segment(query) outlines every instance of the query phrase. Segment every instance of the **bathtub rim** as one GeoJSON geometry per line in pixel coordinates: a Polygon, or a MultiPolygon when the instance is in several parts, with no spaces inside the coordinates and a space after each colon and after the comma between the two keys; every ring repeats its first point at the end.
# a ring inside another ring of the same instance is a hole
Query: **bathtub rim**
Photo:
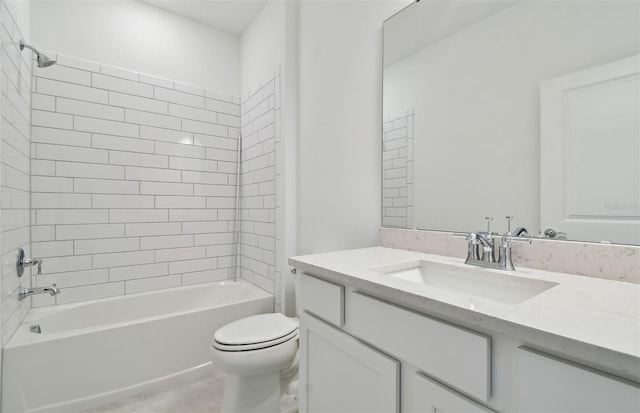
{"type": "Polygon", "coordinates": [[[29,312],[16,331],[4,347],[6,349],[37,344],[68,337],[100,331],[105,331],[143,322],[149,322],[161,319],[195,313],[204,310],[267,298],[274,298],[273,294],[243,279],[236,280],[226,280],[162,289],[95,299],[71,303],[35,308],[31,308],[29,312]],[[178,290],[182,291],[206,287],[221,286],[227,284],[233,285],[239,283],[253,290],[254,296],[237,301],[231,301],[221,304],[203,307],[197,307],[188,310],[166,313],[161,315],[138,318],[131,320],[51,333],[34,333],[30,331],[30,327],[43,317],[59,311],[80,308],[98,302],[106,302],[117,301],[156,294],[173,290],[178,290]]]}

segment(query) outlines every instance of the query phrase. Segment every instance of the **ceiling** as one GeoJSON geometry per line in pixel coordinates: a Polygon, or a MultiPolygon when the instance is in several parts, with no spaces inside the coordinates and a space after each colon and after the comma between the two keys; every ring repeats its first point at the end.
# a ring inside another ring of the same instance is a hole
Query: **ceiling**
{"type": "Polygon", "coordinates": [[[174,13],[197,21],[221,30],[240,36],[267,2],[267,0],[139,0],[143,2],[174,13]]]}

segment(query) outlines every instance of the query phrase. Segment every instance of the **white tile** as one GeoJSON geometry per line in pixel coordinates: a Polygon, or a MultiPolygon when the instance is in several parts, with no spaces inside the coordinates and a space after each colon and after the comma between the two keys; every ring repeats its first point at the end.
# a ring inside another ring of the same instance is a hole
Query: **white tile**
{"type": "Polygon", "coordinates": [[[132,123],[149,126],[179,130],[181,127],[181,122],[180,118],[153,113],[130,109],[126,109],[125,117],[127,122],[132,123]]]}
{"type": "Polygon", "coordinates": [[[124,282],[113,282],[115,283],[98,284],[69,288],[71,287],[65,288],[64,294],[60,294],[57,299],[57,303],[60,304],[90,300],[115,296],[124,295],[124,282]]]}
{"type": "Polygon", "coordinates": [[[199,196],[213,196],[232,197],[236,197],[236,189],[235,185],[212,185],[194,184],[194,195],[199,196]]]}
{"type": "Polygon", "coordinates": [[[202,159],[205,158],[205,148],[188,144],[179,144],[160,142],[155,142],[155,153],[158,154],[171,155],[185,157],[198,158],[202,159]]]}
{"type": "Polygon", "coordinates": [[[212,123],[217,123],[217,113],[213,111],[186,106],[170,103],[169,106],[169,114],[175,116],[183,118],[195,120],[212,123]]]}
{"type": "Polygon", "coordinates": [[[45,78],[55,80],[83,85],[90,86],[91,82],[91,73],[85,70],[81,70],[57,64],[46,68],[40,68],[36,65],[33,66],[33,77],[45,78]]]}
{"type": "Polygon", "coordinates": [[[108,269],[100,269],[98,270],[94,270],[76,271],[63,273],[47,274],[43,274],[37,277],[37,286],[41,286],[50,285],[54,283],[61,289],[76,287],[85,285],[98,284],[108,282],[108,269]]]}
{"type": "Polygon", "coordinates": [[[203,88],[196,86],[178,82],[175,82],[175,85],[174,89],[178,91],[184,92],[192,94],[199,96],[205,96],[205,92],[204,88],[203,88]]]}
{"type": "Polygon", "coordinates": [[[135,138],[126,138],[109,135],[91,134],[91,146],[95,148],[118,150],[145,153],[154,153],[154,141],[146,140],[135,138]]]}
{"type": "Polygon", "coordinates": [[[234,245],[232,244],[223,244],[219,245],[207,246],[207,257],[212,257],[229,256],[233,255],[234,245]]]}
{"type": "Polygon", "coordinates": [[[116,223],[125,223],[148,222],[164,222],[168,221],[168,210],[154,209],[115,209],[109,211],[109,222],[116,223]]]}
{"type": "Polygon", "coordinates": [[[37,81],[37,92],[41,94],[51,95],[87,101],[99,103],[108,103],[108,91],[96,89],[91,87],[78,85],[46,79],[38,78],[37,81]]]}
{"type": "Polygon", "coordinates": [[[215,216],[208,221],[184,222],[182,224],[182,234],[199,234],[217,232],[227,232],[229,229],[229,224],[225,221],[215,221],[215,216]]]}
{"type": "Polygon", "coordinates": [[[57,65],[61,65],[93,72],[100,72],[100,64],[86,60],[80,59],[58,54],[57,59],[57,65]]]}
{"type": "Polygon", "coordinates": [[[127,223],[125,226],[125,232],[127,237],[138,236],[149,236],[172,235],[181,234],[181,223],[177,222],[173,223],[165,223],[155,222],[153,223],[127,223]]]}
{"type": "Polygon", "coordinates": [[[92,209],[41,209],[36,211],[36,221],[38,225],[57,224],[91,224],[108,223],[108,210],[92,209]]]}
{"type": "Polygon", "coordinates": [[[139,240],[136,238],[114,238],[110,239],[79,240],[74,241],[75,254],[83,255],[84,254],[109,253],[117,252],[134,251],[139,250],[139,240]]]}
{"type": "Polygon", "coordinates": [[[235,198],[231,197],[207,197],[207,208],[223,208],[223,209],[227,208],[232,209],[230,208],[235,208],[236,204],[235,198]]]}
{"type": "Polygon", "coordinates": [[[74,125],[75,130],[111,135],[130,137],[139,137],[139,126],[120,122],[77,116],[75,116],[74,125]]]}
{"type": "Polygon", "coordinates": [[[157,99],[179,104],[200,108],[205,108],[205,98],[201,96],[198,96],[187,93],[177,91],[163,88],[159,87],[155,87],[155,99],[157,99]]]}
{"type": "Polygon", "coordinates": [[[92,269],[92,256],[66,256],[64,257],[48,257],[45,263],[43,260],[42,272],[46,274],[84,270],[88,270],[92,269]]]}
{"type": "Polygon", "coordinates": [[[163,195],[193,195],[193,184],[170,183],[152,182],[140,182],[140,194],[163,195]]]}
{"type": "Polygon", "coordinates": [[[206,198],[202,197],[176,196],[156,196],[155,198],[156,207],[161,208],[206,208],[206,198]]]}
{"type": "Polygon", "coordinates": [[[36,157],[39,159],[44,159],[60,161],[68,161],[94,163],[108,163],[108,151],[96,149],[81,147],[66,146],[46,144],[36,144],[36,157]]]}
{"type": "Polygon", "coordinates": [[[67,162],[56,162],[56,175],[70,177],[93,178],[116,179],[124,179],[124,169],[122,166],[100,165],[83,163],[67,162]]]}
{"type": "Polygon", "coordinates": [[[239,101],[239,99],[226,93],[221,92],[212,90],[205,90],[205,97],[232,103],[235,102],[239,101]]]}
{"type": "Polygon", "coordinates": [[[112,66],[105,65],[101,65],[100,72],[105,75],[117,77],[135,81],[137,82],[139,79],[139,74],[136,72],[112,66]]]}
{"type": "Polygon", "coordinates": [[[135,81],[93,73],[92,76],[92,86],[101,89],[106,89],[110,91],[118,92],[149,98],[153,98],[153,86],[135,81]]]}
{"type": "Polygon", "coordinates": [[[115,281],[128,280],[132,279],[148,277],[160,276],[168,274],[168,263],[156,263],[154,264],[139,265],[131,266],[117,267],[109,269],[109,281],[115,281]]]}
{"type": "Polygon", "coordinates": [[[221,125],[224,125],[239,128],[240,126],[240,117],[238,116],[231,115],[220,113],[219,115],[218,113],[217,123],[221,125]]]}
{"type": "Polygon", "coordinates": [[[181,172],[175,170],[159,169],[149,168],[131,167],[127,166],[125,175],[127,180],[153,181],[166,182],[181,182],[181,172]]]}
{"type": "Polygon", "coordinates": [[[91,147],[91,136],[89,133],[43,127],[32,126],[31,137],[33,142],[42,143],[47,143],[63,145],[91,147]]]}
{"type": "Polygon", "coordinates": [[[154,208],[154,196],[130,195],[91,195],[94,209],[95,208],[154,208]]]}
{"type": "Polygon", "coordinates": [[[74,255],[73,241],[56,241],[52,242],[33,242],[31,248],[31,253],[33,257],[42,258],[61,256],[67,256],[74,255]]]}
{"type": "Polygon", "coordinates": [[[124,109],[122,108],[106,105],[75,100],[57,97],[56,106],[57,112],[62,113],[84,116],[117,121],[124,121],[124,109]]]}
{"type": "Polygon", "coordinates": [[[217,172],[218,170],[217,161],[199,159],[191,158],[186,158],[171,156],[169,159],[169,168],[174,169],[189,170],[194,171],[217,172]]]}
{"type": "Polygon", "coordinates": [[[157,128],[149,126],[140,126],[140,136],[141,138],[167,142],[173,143],[186,144],[193,144],[193,134],[189,132],[172,130],[168,129],[157,128]]]}
{"type": "Polygon", "coordinates": [[[42,176],[33,176],[31,179],[31,192],[73,192],[73,179],[69,178],[46,177],[42,176]]]}
{"type": "Polygon", "coordinates": [[[228,184],[229,182],[227,174],[213,173],[204,172],[188,171],[182,171],[182,181],[186,183],[214,184],[228,184]]]}
{"type": "Polygon", "coordinates": [[[176,261],[193,259],[204,258],[206,257],[206,249],[203,247],[189,247],[185,248],[159,249],[155,251],[156,255],[156,262],[174,262],[176,261]]]}
{"type": "Polygon", "coordinates": [[[169,221],[198,221],[217,220],[217,210],[205,209],[196,210],[192,209],[174,209],[169,211],[169,221]]]}
{"type": "Polygon", "coordinates": [[[228,138],[212,136],[199,134],[194,134],[194,145],[201,146],[217,148],[232,150],[236,151],[238,148],[238,139],[234,138],[228,138]]]}
{"type": "Polygon", "coordinates": [[[140,250],[161,249],[175,248],[188,247],[193,246],[193,235],[174,235],[172,236],[160,236],[142,237],[140,240],[140,250]]]}
{"type": "Polygon", "coordinates": [[[140,80],[141,82],[170,89],[174,89],[174,82],[171,80],[154,76],[147,75],[140,73],[140,80]]]}
{"type": "Polygon", "coordinates": [[[42,110],[49,111],[55,111],[55,97],[47,95],[40,95],[42,94],[32,93],[32,109],[42,110]]]}
{"type": "Polygon", "coordinates": [[[73,116],[69,115],[37,110],[32,110],[32,126],[39,126],[63,129],[73,129],[73,116]]]}
{"type": "Polygon", "coordinates": [[[225,280],[229,278],[228,271],[225,267],[224,269],[219,269],[204,271],[187,273],[182,275],[182,285],[189,285],[205,283],[225,280]]]}
{"type": "Polygon", "coordinates": [[[61,240],[97,239],[104,238],[119,238],[124,237],[124,224],[84,224],[82,225],[58,225],[56,228],[56,239],[61,240]]]}
{"type": "Polygon", "coordinates": [[[91,196],[82,194],[71,194],[39,193],[33,193],[31,197],[32,208],[36,209],[43,208],[91,208],[91,196]]]}
{"type": "Polygon", "coordinates": [[[206,109],[222,113],[231,114],[231,115],[240,116],[240,105],[233,103],[226,102],[215,99],[209,99],[209,97],[206,101],[206,109]]]}
{"type": "Polygon", "coordinates": [[[131,265],[148,264],[154,262],[154,251],[138,251],[136,252],[128,252],[105,254],[98,254],[93,256],[93,264],[94,268],[106,268],[131,265]]]}
{"type": "Polygon", "coordinates": [[[108,103],[111,105],[121,107],[141,110],[163,114],[168,114],[168,103],[166,102],[160,101],[153,99],[136,96],[115,92],[109,92],[108,103]]]}
{"type": "Polygon", "coordinates": [[[210,270],[217,268],[217,258],[207,258],[203,259],[200,259],[171,262],[169,264],[169,273],[171,274],[192,272],[210,270]]]}
{"type": "Polygon", "coordinates": [[[51,225],[44,226],[36,225],[32,225],[31,230],[31,234],[32,242],[44,241],[48,241],[55,240],[55,226],[51,225]]]}
{"type": "Polygon", "coordinates": [[[125,290],[127,294],[164,289],[181,286],[181,279],[180,275],[171,275],[169,276],[153,277],[149,278],[125,281],[125,290]]]}
{"type": "Polygon", "coordinates": [[[228,136],[228,127],[216,124],[204,122],[188,119],[182,119],[182,129],[185,131],[197,133],[202,134],[226,137],[228,136]]]}
{"type": "Polygon", "coordinates": [[[237,150],[228,150],[213,148],[206,148],[206,155],[207,159],[220,160],[230,162],[237,162],[237,150]]]}
{"type": "Polygon", "coordinates": [[[144,167],[166,168],[169,166],[168,157],[163,155],[156,155],[117,151],[109,151],[109,163],[115,165],[137,166],[144,167]]]}
{"type": "Polygon", "coordinates": [[[137,182],[118,180],[108,180],[92,179],[74,178],[74,192],[79,193],[115,194],[139,194],[139,183],[137,182]]]}

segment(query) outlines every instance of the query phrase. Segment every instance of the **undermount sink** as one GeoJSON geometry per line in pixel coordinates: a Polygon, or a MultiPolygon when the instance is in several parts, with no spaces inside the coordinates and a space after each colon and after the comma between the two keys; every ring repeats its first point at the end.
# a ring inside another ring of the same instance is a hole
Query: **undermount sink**
{"type": "Polygon", "coordinates": [[[413,282],[431,287],[439,288],[471,296],[511,305],[519,304],[557,285],[557,283],[550,282],[518,276],[511,273],[501,273],[470,267],[462,267],[432,262],[424,260],[414,260],[375,268],[371,270],[395,278],[413,282]]]}

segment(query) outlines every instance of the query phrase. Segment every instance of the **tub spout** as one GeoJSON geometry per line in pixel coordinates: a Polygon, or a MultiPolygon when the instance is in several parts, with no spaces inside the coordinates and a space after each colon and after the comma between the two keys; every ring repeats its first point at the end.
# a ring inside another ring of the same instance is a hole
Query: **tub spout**
{"type": "Polygon", "coordinates": [[[59,288],[58,289],[56,284],[52,284],[52,286],[48,287],[23,288],[20,289],[18,295],[19,300],[22,300],[29,296],[37,294],[45,293],[49,293],[52,297],[61,292],[59,288]]]}

